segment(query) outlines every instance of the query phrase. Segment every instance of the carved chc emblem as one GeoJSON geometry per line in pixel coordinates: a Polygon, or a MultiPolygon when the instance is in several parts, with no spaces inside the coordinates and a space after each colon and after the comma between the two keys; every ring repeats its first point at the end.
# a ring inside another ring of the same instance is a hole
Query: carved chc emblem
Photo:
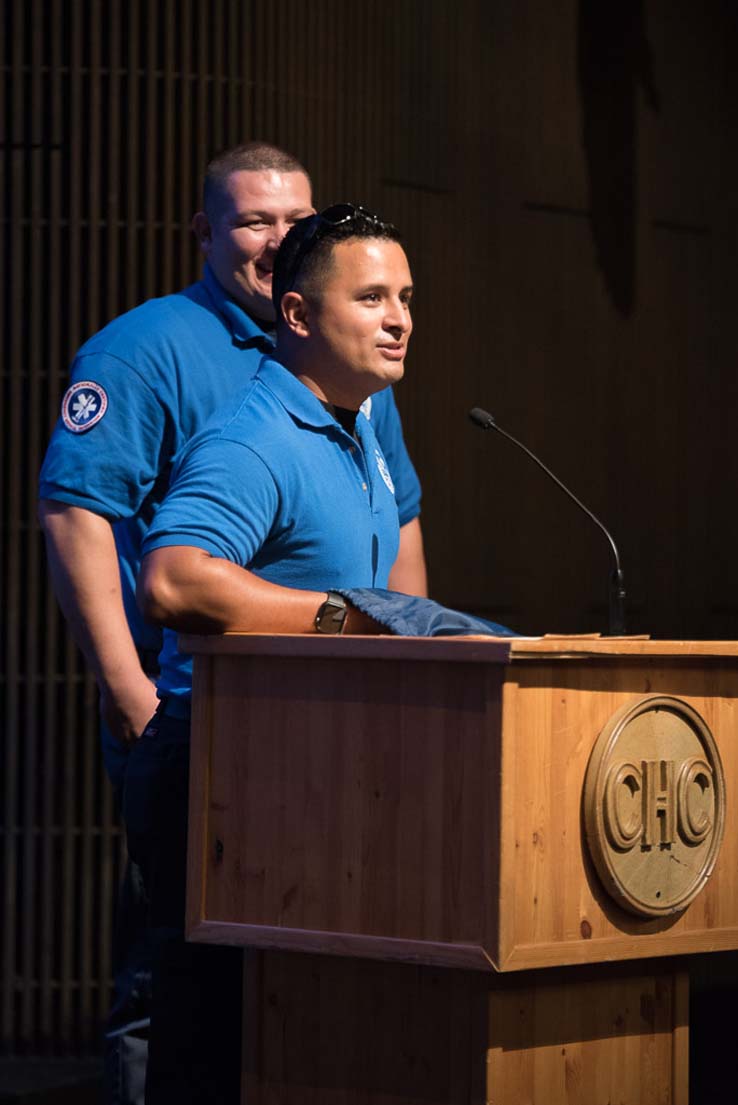
{"type": "Polygon", "coordinates": [[[700,893],[714,867],[724,832],[725,782],[718,750],[707,724],[694,709],[676,697],[651,695],[623,707],[608,722],[594,746],[587,769],[583,794],[586,835],[590,853],[606,890],[628,911],[644,916],[662,916],[681,911],[700,893]]]}

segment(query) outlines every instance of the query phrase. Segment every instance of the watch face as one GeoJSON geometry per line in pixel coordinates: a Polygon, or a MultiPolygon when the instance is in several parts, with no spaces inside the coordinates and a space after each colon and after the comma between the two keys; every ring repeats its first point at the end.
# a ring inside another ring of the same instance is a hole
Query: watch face
{"type": "Polygon", "coordinates": [[[347,611],[345,602],[339,595],[330,595],[320,607],[316,616],[315,627],[318,632],[326,634],[340,634],[343,630],[347,611]]]}

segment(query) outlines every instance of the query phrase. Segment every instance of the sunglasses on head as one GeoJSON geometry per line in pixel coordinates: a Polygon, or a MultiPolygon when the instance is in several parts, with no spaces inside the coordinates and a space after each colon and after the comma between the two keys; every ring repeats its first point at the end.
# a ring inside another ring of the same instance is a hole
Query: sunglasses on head
{"type": "Polygon", "coordinates": [[[312,217],[312,223],[298,247],[289,268],[284,287],[284,293],[292,290],[299,274],[302,263],[317,243],[330,230],[360,218],[379,225],[382,221],[377,215],[360,206],[347,203],[340,203],[330,206],[312,217]]]}

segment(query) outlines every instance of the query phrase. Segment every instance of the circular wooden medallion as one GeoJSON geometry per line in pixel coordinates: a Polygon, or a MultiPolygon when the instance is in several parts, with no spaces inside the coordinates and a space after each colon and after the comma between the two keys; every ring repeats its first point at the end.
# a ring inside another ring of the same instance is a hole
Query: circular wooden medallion
{"type": "Polygon", "coordinates": [[[723,835],[725,808],[725,779],[717,747],[707,724],[693,708],[676,697],[650,695],[620,709],[608,722],[594,745],[586,773],[583,796],[586,837],[590,853],[606,890],[622,907],[641,916],[662,916],[681,911],[700,893],[715,865],[723,835]]]}

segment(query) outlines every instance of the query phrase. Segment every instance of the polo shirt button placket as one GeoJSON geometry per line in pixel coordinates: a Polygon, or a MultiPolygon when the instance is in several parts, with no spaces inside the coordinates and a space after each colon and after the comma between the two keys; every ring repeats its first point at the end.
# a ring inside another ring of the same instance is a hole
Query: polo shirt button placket
{"type": "Polygon", "coordinates": [[[367,468],[366,458],[362,450],[361,452],[362,480],[361,486],[364,493],[368,495],[369,499],[368,499],[370,508],[371,510],[371,498],[369,484],[370,483],[367,468]]]}
{"type": "Polygon", "coordinates": [[[365,450],[362,430],[358,430],[357,436],[358,440],[357,453],[357,463],[361,466],[362,482],[362,490],[368,497],[367,501],[370,510],[373,514],[373,497],[371,487],[371,481],[368,464],[367,457],[365,450]]]}
{"type": "Polygon", "coordinates": [[[369,493],[369,484],[366,460],[363,449],[360,443],[354,443],[349,446],[349,453],[353,459],[356,465],[361,484],[361,488],[364,493],[369,493]]]}

